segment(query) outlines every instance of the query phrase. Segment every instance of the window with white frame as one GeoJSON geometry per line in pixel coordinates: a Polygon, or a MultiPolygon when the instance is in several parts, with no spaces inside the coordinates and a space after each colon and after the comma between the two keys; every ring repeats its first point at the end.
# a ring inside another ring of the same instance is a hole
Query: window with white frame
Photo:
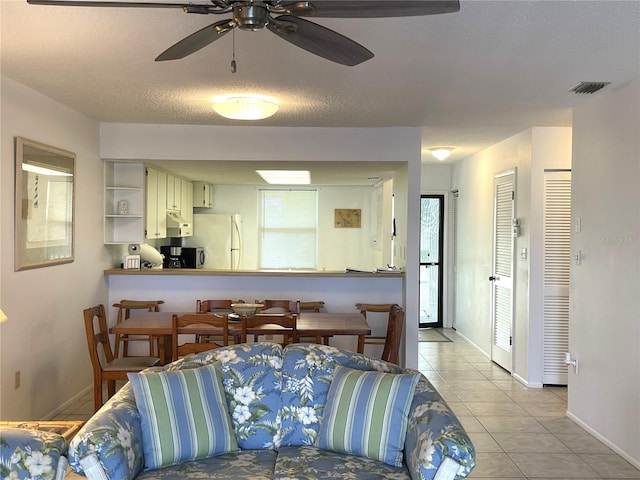
{"type": "Polygon", "coordinates": [[[259,196],[261,212],[259,228],[260,232],[260,269],[317,269],[317,190],[288,189],[286,190],[260,190],[259,196]]]}

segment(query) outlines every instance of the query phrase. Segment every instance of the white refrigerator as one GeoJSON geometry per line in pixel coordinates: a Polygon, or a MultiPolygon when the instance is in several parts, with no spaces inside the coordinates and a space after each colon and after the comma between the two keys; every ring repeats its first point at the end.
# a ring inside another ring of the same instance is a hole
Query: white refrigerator
{"type": "Polygon", "coordinates": [[[203,269],[227,269],[236,270],[240,268],[241,260],[242,232],[242,217],[238,214],[193,214],[193,236],[185,238],[185,246],[198,247],[204,247],[205,259],[203,269]]]}

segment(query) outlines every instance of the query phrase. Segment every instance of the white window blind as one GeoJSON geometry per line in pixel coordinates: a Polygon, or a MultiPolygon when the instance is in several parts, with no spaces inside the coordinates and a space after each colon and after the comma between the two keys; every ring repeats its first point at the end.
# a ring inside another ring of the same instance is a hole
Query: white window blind
{"type": "Polygon", "coordinates": [[[261,211],[260,234],[261,239],[260,250],[260,268],[267,269],[315,269],[317,265],[317,190],[260,190],[261,211]]]}

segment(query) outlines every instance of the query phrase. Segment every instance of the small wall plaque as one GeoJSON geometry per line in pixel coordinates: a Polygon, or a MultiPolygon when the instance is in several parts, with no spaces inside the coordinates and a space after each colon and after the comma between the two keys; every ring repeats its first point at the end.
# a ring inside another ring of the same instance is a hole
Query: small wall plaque
{"type": "Polygon", "coordinates": [[[361,209],[335,209],[334,222],[334,228],[361,228],[361,209]]]}

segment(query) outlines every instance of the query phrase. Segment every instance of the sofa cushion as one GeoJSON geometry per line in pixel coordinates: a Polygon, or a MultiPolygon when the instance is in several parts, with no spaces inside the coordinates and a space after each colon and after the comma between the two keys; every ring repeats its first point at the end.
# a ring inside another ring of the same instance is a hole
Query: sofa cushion
{"type": "Polygon", "coordinates": [[[281,406],[282,376],[282,346],[274,343],[256,343],[232,345],[201,353],[186,356],[171,364],[167,368],[173,370],[178,370],[197,367],[215,362],[219,362],[222,373],[222,382],[226,396],[228,409],[236,435],[239,447],[243,449],[277,449],[279,445],[280,427],[279,411],[281,406]]]}
{"type": "Polygon", "coordinates": [[[407,416],[420,374],[416,373],[397,374],[356,370],[340,366],[336,366],[327,397],[324,415],[320,428],[317,444],[320,448],[363,456],[379,460],[390,465],[401,466],[403,459],[403,451],[407,428],[407,416]]]}
{"type": "MultiPolygon", "coordinates": [[[[65,439],[57,433],[27,429],[7,427],[1,427],[0,432],[0,478],[13,479],[52,480],[57,477],[57,468],[61,457],[66,453],[67,447],[65,439]]],[[[61,475],[64,479],[64,470],[61,475]]]]}
{"type": "Polygon", "coordinates": [[[394,467],[373,459],[325,450],[310,446],[288,446],[281,448],[278,454],[273,477],[275,480],[296,479],[331,480],[341,479],[348,480],[411,480],[410,475],[406,467],[394,467]]]}
{"type": "Polygon", "coordinates": [[[240,451],[202,459],[195,460],[171,466],[158,470],[146,471],[140,474],[135,480],[183,480],[187,479],[226,480],[272,480],[277,453],[273,450],[242,450],[240,451]]]}
{"type": "Polygon", "coordinates": [[[212,364],[198,368],[178,371],[151,371],[127,374],[133,388],[137,406],[142,418],[142,432],[145,469],[155,469],[182,462],[238,450],[238,446],[228,413],[222,387],[216,366],[212,364]]]}
{"type": "Polygon", "coordinates": [[[322,419],[327,395],[335,366],[342,365],[355,369],[383,371],[399,373],[402,368],[378,359],[373,359],[360,354],[325,345],[313,344],[290,344],[284,349],[282,376],[282,407],[281,411],[282,423],[281,446],[315,445],[320,423],[322,419]]]}

